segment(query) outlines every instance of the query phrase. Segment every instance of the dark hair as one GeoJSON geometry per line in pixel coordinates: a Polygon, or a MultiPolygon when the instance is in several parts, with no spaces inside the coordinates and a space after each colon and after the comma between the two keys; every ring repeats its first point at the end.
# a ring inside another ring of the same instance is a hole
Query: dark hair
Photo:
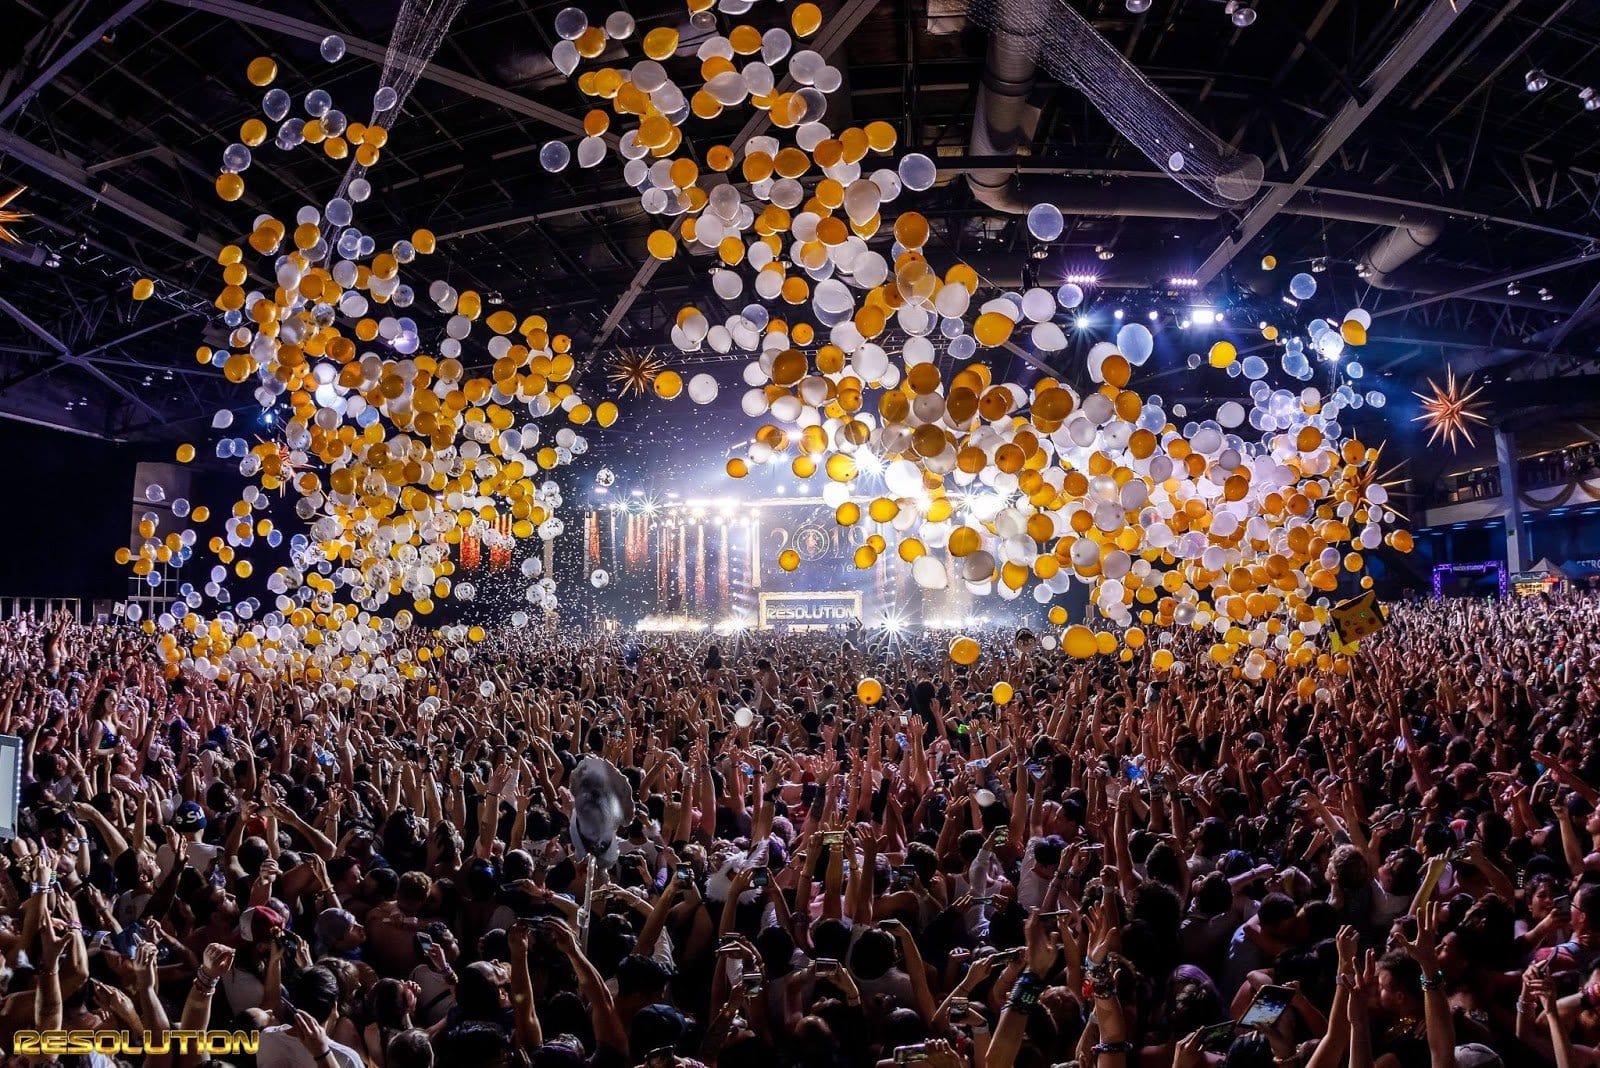
{"type": "Polygon", "coordinates": [[[851,971],[859,980],[873,981],[879,979],[893,967],[895,960],[895,940],[889,933],[876,928],[871,928],[862,932],[851,951],[849,963],[851,971]]]}
{"type": "Polygon", "coordinates": [[[408,1011],[405,1004],[408,994],[404,983],[398,979],[386,977],[378,980],[368,997],[367,1006],[369,1020],[383,1028],[390,1029],[402,1027],[408,1011]]]}
{"type": "Polygon", "coordinates": [[[635,954],[630,954],[621,960],[616,969],[616,977],[619,996],[625,996],[654,993],[663,990],[671,979],[671,971],[652,957],[635,954]]]}
{"type": "Polygon", "coordinates": [[[510,1036],[498,1025],[479,1020],[468,1020],[452,1026],[439,1036],[436,1054],[438,1060],[447,1063],[491,1067],[503,1064],[512,1053],[514,1048],[510,1036]]]}
{"type": "Polygon", "coordinates": [[[1035,862],[1042,867],[1052,868],[1058,865],[1065,848],[1065,842],[1060,836],[1050,835],[1041,838],[1035,842],[1033,852],[1035,862]]]}
{"type": "Polygon", "coordinates": [[[320,1023],[326,1022],[340,1002],[340,988],[338,980],[333,971],[323,965],[315,965],[294,978],[290,983],[292,1003],[299,1009],[306,1011],[320,1023]]]}
{"type": "Polygon", "coordinates": [[[1377,967],[1380,971],[1388,973],[1393,981],[1407,993],[1420,997],[1422,973],[1421,967],[1413,957],[1403,950],[1393,950],[1380,957],[1377,967]]]}
{"type": "Polygon", "coordinates": [[[384,1051],[387,1068],[432,1068],[434,1061],[434,1051],[427,1031],[415,1027],[397,1033],[390,1038],[384,1051]]]}
{"type": "Polygon", "coordinates": [[[1202,877],[1195,885],[1195,904],[1199,913],[1207,917],[1214,917],[1227,911],[1233,902],[1233,891],[1228,879],[1219,872],[1212,872],[1202,877]]]}
{"type": "Polygon", "coordinates": [[[1275,892],[1268,894],[1262,899],[1258,911],[1260,925],[1275,925],[1294,918],[1297,912],[1294,900],[1285,894],[1275,892]]]}

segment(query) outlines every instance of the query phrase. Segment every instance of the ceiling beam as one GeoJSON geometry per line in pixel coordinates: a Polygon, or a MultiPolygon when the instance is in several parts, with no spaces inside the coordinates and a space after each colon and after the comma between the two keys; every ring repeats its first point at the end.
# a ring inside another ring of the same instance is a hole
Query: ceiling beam
{"type": "Polygon", "coordinates": [[[1562,345],[1573,330],[1594,317],[1597,304],[1600,304],[1600,283],[1596,283],[1572,314],[1550,329],[1534,335],[1534,341],[1547,341],[1546,352],[1552,352],[1562,345]]]}
{"type": "MultiPolygon", "coordinates": [[[[265,8],[232,0],[166,0],[177,6],[205,12],[316,44],[328,35],[337,33],[344,39],[348,53],[381,64],[386,61],[387,46],[345,35],[334,29],[287,16],[265,8]]],[[[422,67],[420,77],[456,90],[466,95],[491,103],[563,131],[582,136],[586,134],[581,119],[486,82],[440,66],[431,62],[422,67]]],[[[614,145],[615,135],[606,138],[614,145]]]]}
{"type": "Polygon", "coordinates": [[[168,417],[131,389],[104,372],[90,361],[73,353],[68,346],[51,332],[5,298],[0,297],[0,310],[9,316],[55,351],[63,362],[80,368],[125,399],[143,409],[156,419],[165,419],[168,417]]]}
{"type": "MultiPolygon", "coordinates": [[[[826,60],[830,60],[871,11],[876,7],[878,0],[845,0],[844,4],[827,19],[822,33],[809,45],[826,60]]],[[[640,265],[634,278],[607,315],[593,341],[592,349],[597,350],[604,345],[664,262],[648,256],[640,265]]],[[[736,159],[751,139],[760,134],[771,124],[770,112],[758,110],[752,115],[729,145],[736,159]]],[[[795,91],[799,86],[792,77],[786,76],[776,88],[776,92],[787,93],[795,91]]],[[[680,232],[683,220],[681,215],[670,228],[675,237],[680,232]]]]}
{"type": "Polygon", "coordinates": [[[1202,287],[1210,283],[1249,242],[1253,240],[1313,178],[1418,62],[1422,59],[1471,0],[1432,0],[1428,8],[1411,26],[1390,53],[1362,83],[1360,95],[1345,102],[1314,141],[1295,179],[1276,185],[1258,200],[1194,273],[1202,287]]]}
{"type": "Polygon", "coordinates": [[[88,31],[73,45],[42,70],[35,78],[0,109],[0,123],[6,122],[26,106],[69,65],[130,17],[149,4],[151,0],[128,0],[114,12],[88,31]]]}
{"type": "Polygon", "coordinates": [[[215,257],[223,243],[144,202],[123,192],[88,172],[82,164],[40,148],[14,132],[0,129],[0,151],[26,166],[68,186],[86,197],[136,221],[207,257],[215,257]]]}

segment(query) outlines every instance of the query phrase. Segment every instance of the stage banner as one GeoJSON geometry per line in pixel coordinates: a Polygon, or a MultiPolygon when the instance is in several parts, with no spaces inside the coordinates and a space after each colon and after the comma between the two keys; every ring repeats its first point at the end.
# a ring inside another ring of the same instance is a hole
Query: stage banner
{"type": "Polygon", "coordinates": [[[823,629],[859,625],[862,621],[862,600],[859,591],[806,591],[776,592],[762,591],[758,601],[758,624],[761,629],[823,629]]]}

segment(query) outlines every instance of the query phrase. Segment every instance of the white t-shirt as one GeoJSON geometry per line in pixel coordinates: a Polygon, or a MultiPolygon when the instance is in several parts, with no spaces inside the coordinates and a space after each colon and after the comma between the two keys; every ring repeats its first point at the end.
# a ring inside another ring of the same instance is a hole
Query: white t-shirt
{"type": "Polygon", "coordinates": [[[362,1056],[347,1046],[329,1039],[331,1056],[317,1060],[293,1033],[289,1025],[279,1025],[262,1030],[260,1037],[260,1047],[256,1060],[258,1068],[365,1068],[362,1056]]]}
{"type": "MultiPolygon", "coordinates": [[[[213,862],[222,852],[221,846],[203,842],[190,842],[188,865],[204,875],[208,872],[213,862]]],[[[171,846],[164,843],[155,854],[159,872],[158,881],[163,880],[170,874],[175,858],[171,846]]]]}

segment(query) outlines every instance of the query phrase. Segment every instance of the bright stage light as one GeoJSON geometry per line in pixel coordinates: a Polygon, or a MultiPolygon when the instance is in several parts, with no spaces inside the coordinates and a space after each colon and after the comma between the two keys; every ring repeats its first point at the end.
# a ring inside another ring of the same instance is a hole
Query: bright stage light
{"type": "Polygon", "coordinates": [[[886,466],[881,458],[869,449],[860,449],[854,455],[857,465],[859,474],[869,477],[877,477],[882,475],[886,466]]]}

